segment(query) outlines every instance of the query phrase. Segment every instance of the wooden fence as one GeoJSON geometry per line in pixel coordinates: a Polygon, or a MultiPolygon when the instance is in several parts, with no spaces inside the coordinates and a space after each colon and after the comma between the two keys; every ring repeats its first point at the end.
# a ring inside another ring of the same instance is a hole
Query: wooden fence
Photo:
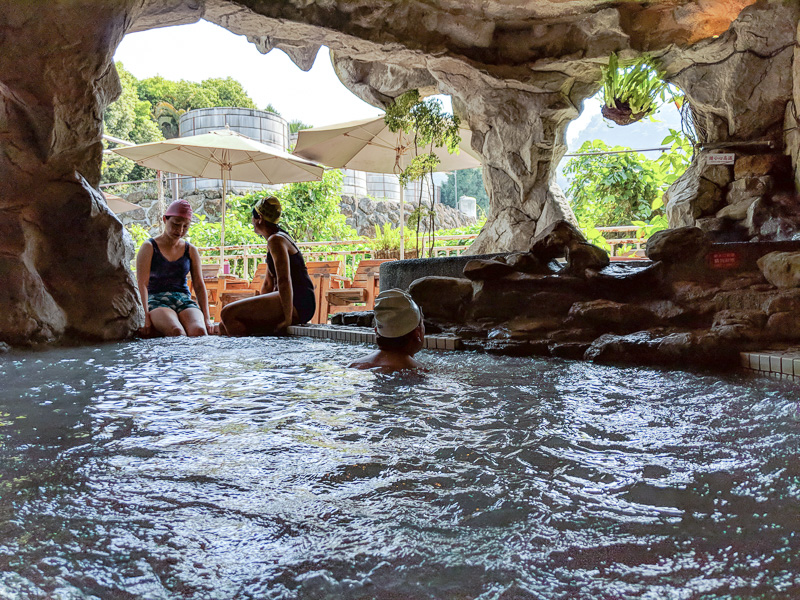
{"type": "MultiPolygon", "coordinates": [[[[375,258],[375,240],[369,239],[308,242],[297,242],[306,260],[341,260],[345,265],[346,273],[352,274],[361,260],[375,258]]],[[[247,279],[255,271],[256,265],[266,260],[267,252],[267,244],[225,245],[223,259],[227,263],[229,271],[247,279]]],[[[644,238],[629,237],[631,233],[639,230],[637,226],[597,227],[611,247],[611,257],[619,257],[621,250],[628,250],[623,254],[636,257],[643,255],[644,238]]],[[[435,236],[432,257],[460,255],[468,248],[478,234],[435,236]],[[441,242],[453,242],[462,242],[455,245],[441,245],[441,242]]],[[[212,264],[219,261],[220,247],[198,247],[205,263],[212,264]]],[[[424,255],[428,255],[430,240],[425,238],[424,255]]]]}

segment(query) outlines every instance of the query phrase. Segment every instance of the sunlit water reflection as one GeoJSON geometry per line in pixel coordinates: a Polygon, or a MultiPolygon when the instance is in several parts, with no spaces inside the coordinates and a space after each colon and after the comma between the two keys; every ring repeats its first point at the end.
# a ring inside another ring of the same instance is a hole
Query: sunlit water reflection
{"type": "Polygon", "coordinates": [[[0,598],[259,598],[392,598],[613,599],[800,598],[800,485],[798,387],[769,380],[605,366],[565,361],[422,353],[432,373],[405,379],[342,368],[362,348],[309,339],[165,340],[0,355],[0,598]]]}

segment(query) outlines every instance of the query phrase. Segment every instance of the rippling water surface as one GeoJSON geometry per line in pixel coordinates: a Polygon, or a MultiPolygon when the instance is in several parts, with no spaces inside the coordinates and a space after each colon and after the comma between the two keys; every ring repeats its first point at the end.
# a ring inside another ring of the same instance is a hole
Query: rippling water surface
{"type": "Polygon", "coordinates": [[[0,355],[0,598],[126,599],[319,598],[683,599],[800,598],[800,424],[797,386],[768,380],[605,366],[565,361],[422,353],[432,373],[405,379],[342,368],[362,348],[306,339],[210,339],[153,341],[0,355]]]}

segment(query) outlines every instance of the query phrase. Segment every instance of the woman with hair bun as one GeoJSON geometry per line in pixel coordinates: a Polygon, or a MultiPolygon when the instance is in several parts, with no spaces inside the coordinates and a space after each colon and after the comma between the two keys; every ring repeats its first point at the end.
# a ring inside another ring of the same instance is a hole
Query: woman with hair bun
{"type": "Polygon", "coordinates": [[[289,325],[309,322],[316,310],[316,302],[313,284],[308,274],[302,254],[294,241],[285,230],[278,225],[281,213],[281,202],[273,195],[258,200],[253,208],[252,221],[254,231],[266,239],[268,244],[267,273],[259,295],[234,302],[224,307],[221,314],[220,332],[225,335],[236,336],[282,334],[289,325]]]}
{"type": "Polygon", "coordinates": [[[202,336],[216,331],[210,319],[205,285],[203,281],[200,256],[196,247],[184,240],[191,222],[192,208],[186,200],[176,200],[170,204],[163,217],[164,225],[163,233],[144,242],[136,256],[136,272],[139,291],[145,314],[145,322],[139,331],[140,335],[147,337],[160,334],[166,336],[202,336]],[[192,277],[192,284],[198,302],[192,300],[186,277],[190,272],[192,277]]]}

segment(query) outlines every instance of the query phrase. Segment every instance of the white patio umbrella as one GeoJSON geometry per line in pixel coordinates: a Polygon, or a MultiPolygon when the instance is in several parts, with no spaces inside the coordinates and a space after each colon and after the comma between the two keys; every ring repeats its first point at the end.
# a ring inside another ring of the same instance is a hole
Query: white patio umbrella
{"type": "Polygon", "coordinates": [[[138,205],[131,203],[116,195],[103,192],[105,199],[110,210],[115,214],[120,214],[141,208],[138,205]]]}
{"type": "MultiPolygon", "coordinates": [[[[125,147],[115,148],[115,152],[143,166],[167,172],[203,178],[223,179],[222,203],[221,246],[224,247],[225,222],[226,206],[225,202],[227,182],[233,180],[269,184],[277,184],[321,180],[324,171],[323,167],[307,160],[268,146],[226,128],[204,134],[125,147]]],[[[223,260],[221,251],[220,266],[223,260]]]]}
{"type": "MultiPolygon", "coordinates": [[[[410,164],[416,154],[413,135],[400,131],[392,133],[382,116],[356,121],[309,129],[301,130],[293,154],[335,168],[345,168],[374,173],[391,173],[398,174],[410,164]]],[[[482,163],[471,147],[471,132],[466,129],[460,129],[459,154],[450,154],[446,148],[434,148],[434,154],[440,159],[437,171],[450,171],[477,167],[482,163]]],[[[403,186],[400,186],[400,200],[401,258],[404,258],[404,209],[403,186]]],[[[428,148],[419,148],[419,154],[427,153],[428,148]]]]}

